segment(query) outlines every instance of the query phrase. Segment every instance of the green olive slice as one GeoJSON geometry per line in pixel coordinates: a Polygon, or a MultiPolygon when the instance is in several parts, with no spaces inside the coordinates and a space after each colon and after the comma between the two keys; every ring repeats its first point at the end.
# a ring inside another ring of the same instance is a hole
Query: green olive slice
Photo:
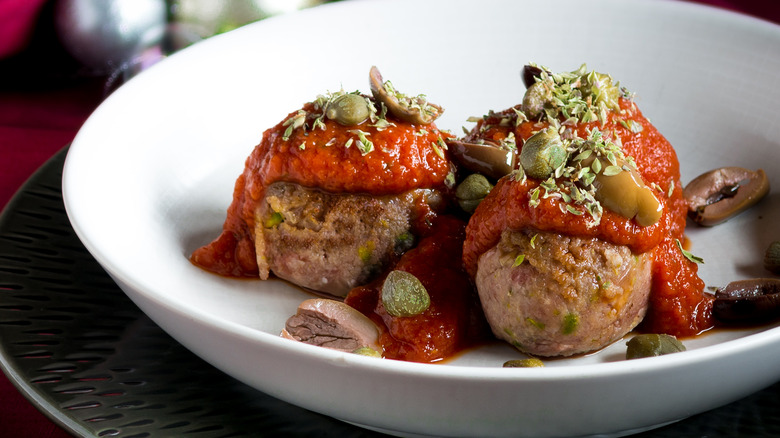
{"type": "Polygon", "coordinates": [[[646,186],[640,174],[633,168],[620,165],[621,172],[607,175],[604,171],[597,174],[593,184],[596,188],[595,198],[606,208],[624,217],[635,220],[640,226],[649,226],[658,222],[663,212],[663,206],[657,198],[652,189],[646,186]]]}
{"type": "Polygon", "coordinates": [[[409,272],[398,270],[394,270],[389,273],[384,282],[381,289],[381,297],[382,303],[385,309],[390,315],[398,317],[409,317],[421,314],[430,306],[430,297],[426,289],[419,279],[409,272]]]}
{"type": "Polygon", "coordinates": [[[697,177],[684,187],[683,196],[689,203],[689,217],[697,223],[703,226],[713,226],[723,222],[746,210],[763,198],[769,191],[769,182],[765,172],[761,169],[754,171],[739,167],[725,167],[709,171],[697,177]]]}
{"type": "Polygon", "coordinates": [[[643,334],[632,337],[627,343],[626,359],[633,359],[657,356],[679,352],[686,351],[685,347],[676,337],[666,334],[643,334]]]}
{"type": "Polygon", "coordinates": [[[507,361],[503,363],[503,368],[528,368],[545,367],[544,362],[537,358],[528,358],[526,359],[516,359],[507,361]]]}
{"type": "Polygon", "coordinates": [[[435,104],[429,102],[422,95],[413,97],[404,95],[395,90],[389,82],[385,82],[381,74],[376,66],[372,66],[369,75],[370,87],[373,95],[376,100],[383,103],[391,114],[400,119],[415,124],[430,124],[444,112],[443,108],[435,104]]]}
{"type": "Polygon", "coordinates": [[[381,358],[382,356],[380,352],[370,347],[366,346],[362,346],[352,351],[353,354],[361,355],[365,356],[381,358]]]}

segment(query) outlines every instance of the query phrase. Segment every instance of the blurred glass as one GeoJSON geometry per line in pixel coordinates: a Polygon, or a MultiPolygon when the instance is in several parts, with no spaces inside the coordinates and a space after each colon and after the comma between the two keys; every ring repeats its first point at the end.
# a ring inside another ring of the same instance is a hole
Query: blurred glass
{"type": "Polygon", "coordinates": [[[135,75],[169,55],[198,41],[268,17],[318,5],[327,0],[69,0],[56,0],[55,13],[55,23],[57,34],[65,49],[82,64],[94,73],[107,75],[106,95],[135,75]]]}
{"type": "Polygon", "coordinates": [[[138,53],[146,48],[159,44],[166,30],[167,17],[165,0],[57,0],[55,7],[54,25],[60,41],[69,53],[82,64],[96,72],[107,72],[119,68],[138,53]]]}
{"type": "Polygon", "coordinates": [[[252,22],[260,20],[271,16],[290,12],[318,5],[326,2],[326,0],[230,0],[224,1],[202,0],[170,0],[173,21],[189,25],[201,35],[207,37],[228,31],[252,22]]]}
{"type": "Polygon", "coordinates": [[[193,43],[265,18],[337,0],[10,0],[7,4],[0,1],[6,8],[0,8],[0,62],[0,89],[56,87],[82,80],[91,81],[107,80],[106,95],[130,78],[169,55],[193,43]]]}

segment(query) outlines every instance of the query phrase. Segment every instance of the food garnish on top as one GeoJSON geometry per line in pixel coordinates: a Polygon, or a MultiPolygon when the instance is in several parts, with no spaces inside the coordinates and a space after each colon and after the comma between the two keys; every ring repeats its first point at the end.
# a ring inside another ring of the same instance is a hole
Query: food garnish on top
{"type": "Polygon", "coordinates": [[[680,336],[694,335],[712,327],[711,309],[712,299],[696,274],[696,264],[684,255],[677,243],[682,242],[688,204],[683,198],[677,157],[671,145],[642,114],[629,93],[609,76],[582,68],[558,75],[541,66],[530,65],[525,68],[528,87],[522,103],[506,110],[487,114],[461,139],[455,141],[450,149],[468,157],[472,145],[490,146],[516,155],[514,170],[500,179],[471,216],[464,245],[464,264],[475,279],[485,313],[496,335],[528,353],[547,356],[576,354],[596,350],[622,337],[644,319],[643,329],[680,336]]]}
{"type": "Polygon", "coordinates": [[[411,245],[429,215],[444,207],[444,193],[453,177],[451,165],[444,152],[446,133],[439,130],[432,121],[443,111],[422,95],[409,97],[397,91],[374,67],[370,74],[373,96],[341,91],[319,96],[266,131],[246,162],[245,169],[236,181],[234,194],[221,235],[213,242],[195,251],[190,258],[197,265],[221,275],[268,278],[271,272],[300,286],[343,297],[352,287],[369,282],[411,245]]]}
{"type": "MultiPolygon", "coordinates": [[[[745,298],[760,305],[762,317],[776,314],[776,283],[764,281],[726,288],[721,295],[706,294],[696,266],[703,261],[685,249],[686,214],[709,226],[754,204],[769,190],[764,173],[735,168],[713,171],[683,193],[677,157],[671,145],[641,113],[631,94],[610,76],[581,67],[573,72],[556,73],[531,63],[522,70],[527,89],[521,103],[500,112],[488,111],[461,139],[437,128],[433,122],[444,110],[423,96],[404,96],[373,67],[368,75],[372,95],[342,91],[320,95],[265,132],[236,182],[233,200],[219,238],[192,253],[193,263],[220,275],[268,278],[271,274],[302,287],[333,296],[305,301],[287,322],[282,335],[293,340],[379,357],[433,363],[489,338],[489,331],[528,355],[547,357],[588,353],[609,345],[636,328],[648,334],[633,345],[658,344],[669,348],[630,350],[630,358],[685,350],[674,337],[690,337],[709,329],[721,320],[751,318],[732,312],[745,298]],[[766,298],[754,299],[750,291],[760,288],[766,298]]],[[[508,366],[540,366],[534,361],[507,361],[508,366]]]]}

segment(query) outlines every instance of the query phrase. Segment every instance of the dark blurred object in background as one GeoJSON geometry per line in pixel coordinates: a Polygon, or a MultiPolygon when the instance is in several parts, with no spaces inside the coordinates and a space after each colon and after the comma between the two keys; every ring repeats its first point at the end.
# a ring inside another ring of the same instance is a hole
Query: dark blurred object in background
{"type": "MultiPolygon", "coordinates": [[[[201,39],[271,16],[321,4],[329,0],[30,0],[0,0],[0,90],[6,89],[17,90],[52,87],[84,78],[106,78],[106,94],[129,78],[173,52],[201,39]]],[[[780,23],[778,8],[767,5],[778,0],[708,0],[709,4],[758,16],[780,23]]]]}
{"type": "Polygon", "coordinates": [[[0,89],[20,90],[32,87],[55,86],[59,83],[87,73],[81,65],[65,50],[56,34],[54,23],[54,2],[39,0],[0,0],[0,13],[4,14],[0,22],[3,26],[0,53],[0,89]],[[11,27],[6,26],[13,23],[11,27]]]}
{"type": "Polygon", "coordinates": [[[106,78],[108,91],[169,54],[200,40],[270,16],[324,3],[323,0],[32,0],[0,0],[0,89],[19,90],[29,88],[55,87],[63,83],[85,78],[106,78]]]}
{"type": "Polygon", "coordinates": [[[15,53],[24,48],[33,30],[31,24],[37,16],[42,5],[47,0],[32,0],[23,2],[16,0],[0,0],[0,59],[4,58],[15,53]]]}

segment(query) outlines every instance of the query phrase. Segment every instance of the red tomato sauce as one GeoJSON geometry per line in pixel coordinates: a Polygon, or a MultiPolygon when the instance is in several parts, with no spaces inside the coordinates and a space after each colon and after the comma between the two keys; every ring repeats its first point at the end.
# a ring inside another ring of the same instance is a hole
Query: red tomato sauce
{"type": "MultiPolygon", "coordinates": [[[[646,120],[631,101],[621,100],[622,114],[611,113],[606,123],[579,124],[578,135],[586,138],[588,129],[595,128],[621,136],[624,153],[633,157],[645,182],[660,185],[664,193],[656,193],[664,208],[660,221],[646,228],[610,211],[604,211],[599,226],[589,226],[590,215],[562,214],[557,198],[540,198],[539,206],[529,207],[530,193],[541,181],[529,179],[522,183],[503,177],[473,215],[469,224],[452,216],[422,215],[415,227],[421,241],[392,268],[410,272],[422,282],[431,297],[431,306],[419,316],[399,318],[387,314],[380,297],[384,275],[367,285],[353,289],[344,301],[376,322],[382,332],[380,340],[385,358],[422,362],[440,361],[491,336],[472,283],[479,256],[497,243],[503,230],[529,227],[583,237],[594,237],[629,247],[635,252],[653,252],[653,284],[648,313],[642,326],[644,330],[681,336],[694,335],[713,326],[710,296],[703,293],[704,284],[698,277],[696,264],[684,258],[674,240],[683,238],[688,203],[683,199],[677,157],[669,142],[646,120]],[[641,124],[642,130],[631,130],[619,121],[630,119],[641,124]]],[[[255,211],[270,183],[285,181],[336,193],[398,194],[417,188],[441,188],[450,170],[450,162],[431,145],[448,136],[431,125],[419,126],[392,119],[395,125],[383,130],[363,124],[348,128],[325,118],[325,129],[294,129],[285,140],[286,123],[297,111],[266,132],[245,163],[245,169],[235,183],[233,198],[220,237],[192,253],[191,262],[212,272],[232,277],[256,277],[258,273],[254,242],[255,211]],[[366,154],[357,147],[357,128],[374,144],[374,150],[366,154]]],[[[496,123],[483,134],[498,141],[513,132],[519,144],[548,123],[526,122],[514,128],[496,123]]],[[[302,108],[311,115],[319,112],[311,103],[302,108]]]]}
{"type": "MultiPolygon", "coordinates": [[[[393,119],[394,125],[382,130],[369,125],[368,121],[356,126],[347,127],[323,117],[324,128],[296,129],[285,140],[285,122],[296,115],[297,111],[290,114],[286,119],[264,133],[261,141],[246,160],[244,173],[236,180],[233,197],[221,235],[211,243],[195,251],[190,258],[193,263],[207,270],[222,275],[236,277],[256,277],[258,273],[254,242],[254,214],[259,202],[263,200],[266,187],[275,182],[290,182],[335,193],[364,193],[374,195],[398,194],[417,188],[435,188],[441,186],[450,170],[449,162],[432,144],[450,135],[440,132],[433,124],[420,126],[393,119]],[[374,144],[374,150],[364,154],[358,147],[358,129],[374,144]]],[[[311,102],[302,107],[311,118],[322,113],[311,102]]]]}
{"type": "Polygon", "coordinates": [[[384,276],[367,285],[353,289],[345,299],[346,303],[357,309],[377,323],[381,330],[380,341],[385,358],[428,363],[446,358],[484,339],[489,333],[478,299],[469,277],[461,263],[463,240],[465,236],[465,222],[450,216],[439,216],[434,221],[433,225],[416,247],[404,254],[394,269],[406,271],[418,278],[429,292],[431,302],[430,307],[421,314],[410,317],[395,317],[387,313],[382,303],[381,292],[384,276]]]}
{"type": "MultiPolygon", "coordinates": [[[[540,202],[535,208],[529,205],[531,193],[542,181],[529,178],[524,182],[503,178],[479,206],[470,220],[464,244],[464,264],[470,275],[475,275],[479,256],[497,244],[504,229],[521,229],[527,227],[581,237],[602,239],[618,245],[627,245],[636,253],[653,251],[653,282],[648,313],[643,323],[643,329],[680,336],[691,336],[714,326],[711,314],[712,298],[703,292],[704,284],[696,275],[697,265],[683,257],[674,240],[682,240],[686,221],[687,203],[683,198],[677,157],[671,145],[641,113],[631,101],[621,98],[621,113],[611,112],[603,126],[600,122],[582,123],[576,127],[579,137],[588,138],[588,129],[597,128],[605,133],[610,132],[620,137],[625,154],[634,158],[639,172],[648,185],[656,183],[664,192],[655,191],[656,196],[663,205],[663,212],[660,221],[644,228],[632,220],[605,209],[599,225],[589,227],[590,215],[581,207],[582,216],[561,213],[559,198],[539,198],[540,202]],[[641,124],[641,129],[632,130],[620,123],[630,119],[641,124]]],[[[514,129],[515,138],[525,140],[536,132],[549,126],[547,122],[523,122],[514,129]]],[[[506,137],[512,128],[496,124],[486,130],[484,135],[497,141],[506,137]]],[[[486,125],[492,122],[489,118],[479,122],[486,125]]]]}

